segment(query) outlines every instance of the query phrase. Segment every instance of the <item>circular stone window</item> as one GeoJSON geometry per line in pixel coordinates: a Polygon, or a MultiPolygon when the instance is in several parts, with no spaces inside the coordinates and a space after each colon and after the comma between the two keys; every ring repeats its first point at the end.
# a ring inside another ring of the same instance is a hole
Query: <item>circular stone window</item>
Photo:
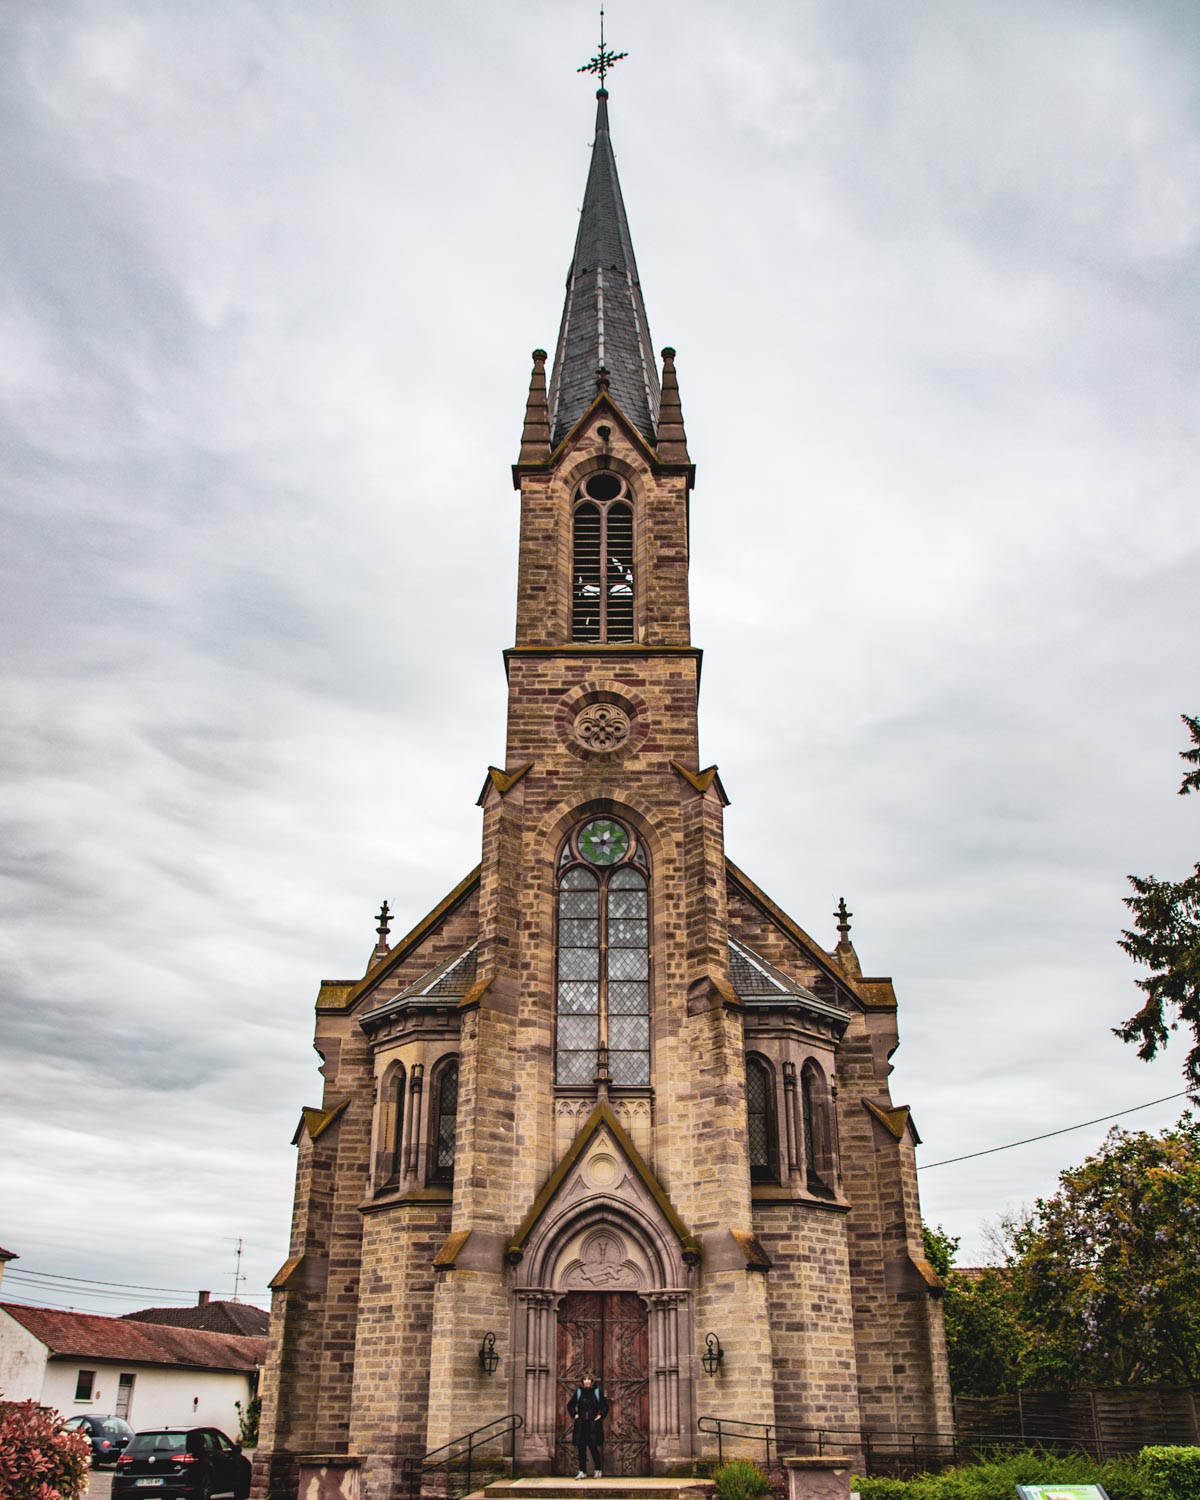
{"type": "Polygon", "coordinates": [[[589,823],[580,830],[577,841],[579,852],[586,861],[598,866],[606,866],[614,864],[621,860],[629,849],[629,835],[622,825],[611,819],[598,819],[589,823]]]}

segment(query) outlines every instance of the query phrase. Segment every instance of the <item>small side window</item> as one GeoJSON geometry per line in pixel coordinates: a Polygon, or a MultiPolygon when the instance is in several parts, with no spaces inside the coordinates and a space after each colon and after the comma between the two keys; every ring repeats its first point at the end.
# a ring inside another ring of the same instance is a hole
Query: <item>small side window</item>
{"type": "Polygon", "coordinates": [[[79,1401],[90,1401],[93,1397],[93,1391],[96,1375],[95,1371],[81,1369],[78,1373],[74,1400],[79,1401]]]}
{"type": "Polygon", "coordinates": [[[766,1063],[758,1057],[748,1057],[746,1064],[746,1091],[749,1153],[752,1181],[762,1182],[778,1181],[777,1154],[772,1075],[766,1063]]]}
{"type": "Polygon", "coordinates": [[[456,1144],[456,1126],[459,1080],[459,1067],[457,1059],[452,1059],[442,1065],[435,1079],[432,1091],[428,1181],[432,1183],[452,1184],[456,1144]]]}

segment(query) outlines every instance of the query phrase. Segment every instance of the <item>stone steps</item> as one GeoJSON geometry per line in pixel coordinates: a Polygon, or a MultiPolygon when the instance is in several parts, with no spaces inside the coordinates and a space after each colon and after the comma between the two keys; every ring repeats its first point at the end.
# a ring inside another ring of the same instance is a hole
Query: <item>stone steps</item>
{"type": "Polygon", "coordinates": [[[711,1500],[714,1485],[711,1480],[688,1477],[664,1478],[605,1477],[598,1479],[577,1480],[560,1477],[535,1477],[494,1482],[478,1493],[488,1500],[586,1500],[665,1500],[711,1500]]]}

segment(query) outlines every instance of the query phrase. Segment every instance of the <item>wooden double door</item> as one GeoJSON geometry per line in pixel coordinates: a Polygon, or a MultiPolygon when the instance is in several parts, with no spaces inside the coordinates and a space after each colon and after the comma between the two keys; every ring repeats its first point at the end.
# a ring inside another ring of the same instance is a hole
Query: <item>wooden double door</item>
{"type": "Polygon", "coordinates": [[[557,1342],[558,1401],[555,1472],[574,1475],[578,1464],[567,1407],[584,1374],[590,1371],[610,1403],[609,1414],[604,1423],[604,1472],[611,1475],[644,1476],[650,1474],[648,1366],[648,1323],[646,1306],[636,1293],[624,1291],[596,1292],[574,1291],[566,1294],[559,1307],[557,1342]]]}

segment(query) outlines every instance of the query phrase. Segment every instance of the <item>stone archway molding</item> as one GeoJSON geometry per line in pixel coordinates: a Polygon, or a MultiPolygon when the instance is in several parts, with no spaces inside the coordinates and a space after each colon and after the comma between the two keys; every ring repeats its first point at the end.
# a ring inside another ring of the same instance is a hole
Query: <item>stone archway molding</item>
{"type": "Polygon", "coordinates": [[[694,1399],[693,1374],[687,1352],[692,1346],[692,1284],[701,1249],[606,1100],[595,1106],[505,1249],[514,1279],[512,1346],[515,1409],[523,1412],[525,1423],[519,1442],[524,1461],[549,1468],[564,1413],[559,1410],[557,1317],[561,1302],[569,1291],[633,1292],[646,1304],[648,1321],[649,1438],[651,1463],[659,1473],[691,1455],[694,1399]]]}

